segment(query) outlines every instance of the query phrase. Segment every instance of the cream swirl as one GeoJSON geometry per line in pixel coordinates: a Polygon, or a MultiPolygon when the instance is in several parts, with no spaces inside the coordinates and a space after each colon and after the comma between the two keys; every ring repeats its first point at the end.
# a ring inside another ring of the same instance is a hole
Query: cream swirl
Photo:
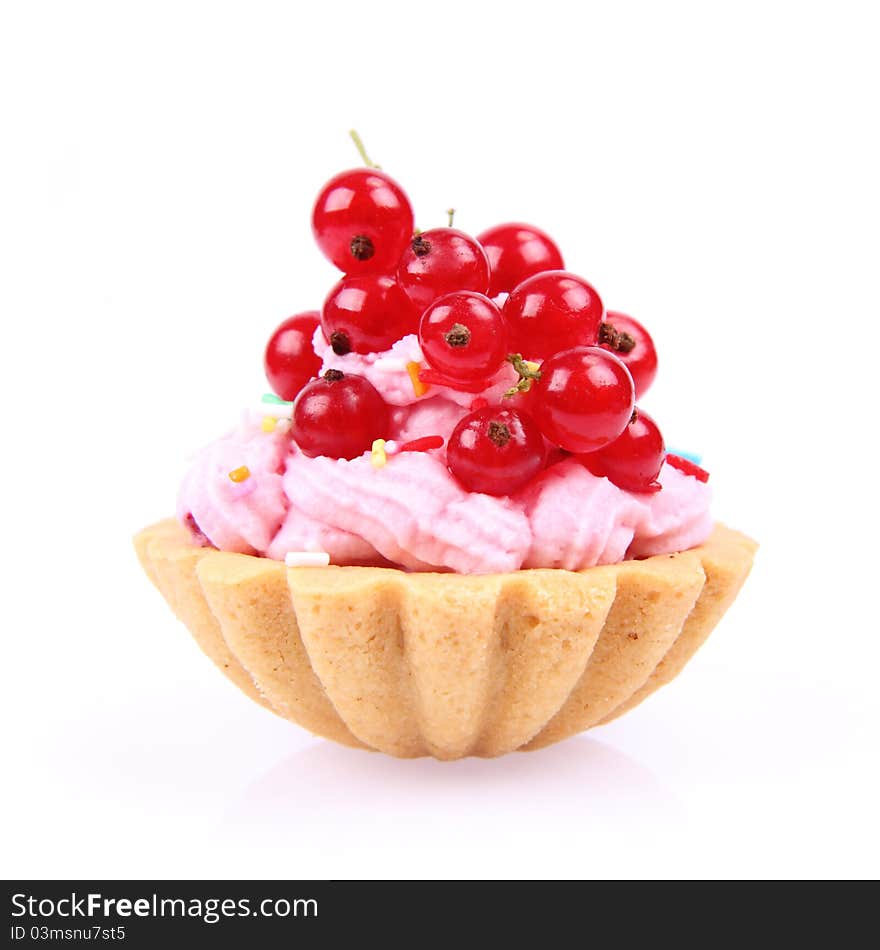
{"type": "MultiPolygon", "coordinates": [[[[185,524],[190,518],[213,545],[222,550],[264,555],[281,560],[288,551],[326,551],[336,565],[391,565],[414,571],[507,572],[522,568],[561,568],[572,570],[687,549],[703,542],[711,532],[708,485],[664,463],[659,478],[663,490],[653,494],[632,494],[595,475],[572,458],[555,463],[515,496],[500,498],[464,490],[446,468],[444,450],[392,455],[380,469],[373,466],[369,454],[349,460],[304,456],[283,429],[265,432],[258,413],[249,413],[238,429],[199,452],[180,489],[177,514],[185,524]],[[229,473],[246,466],[248,477],[236,484],[229,473]]],[[[325,366],[367,377],[391,406],[389,431],[375,435],[402,441],[435,434],[447,438],[476,397],[439,386],[418,397],[406,366],[420,358],[416,337],[405,337],[384,353],[335,355],[318,330],[313,343],[325,366]]],[[[482,398],[497,402],[516,374],[507,366],[482,398]]]]}
{"type": "Polygon", "coordinates": [[[464,491],[447,471],[441,452],[398,454],[377,470],[367,454],[351,460],[306,457],[284,436],[264,434],[255,418],[200,452],[182,485],[178,505],[179,518],[191,516],[213,545],[221,549],[282,559],[288,551],[327,551],[333,564],[394,565],[417,571],[433,570],[496,574],[524,567],[575,569],[686,549],[702,542],[711,531],[709,486],[666,464],[660,474],[661,492],[642,495],[625,492],[571,459],[553,465],[523,491],[507,499],[464,491]],[[251,473],[244,483],[234,484],[228,474],[244,464],[251,473]]]}

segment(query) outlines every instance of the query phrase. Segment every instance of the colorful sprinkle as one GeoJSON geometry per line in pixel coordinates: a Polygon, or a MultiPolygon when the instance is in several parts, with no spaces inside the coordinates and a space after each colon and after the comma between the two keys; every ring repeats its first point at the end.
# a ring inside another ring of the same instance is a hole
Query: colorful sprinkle
{"type": "Polygon", "coordinates": [[[401,453],[406,452],[421,452],[441,448],[444,444],[444,438],[438,435],[419,438],[406,443],[399,447],[398,451],[401,453]]]}
{"type": "Polygon", "coordinates": [[[277,418],[267,415],[263,417],[261,424],[262,431],[269,433],[273,432],[275,430],[277,423],[277,418]]]}
{"type": "Polygon", "coordinates": [[[310,552],[302,551],[294,551],[285,553],[285,563],[287,567],[324,567],[329,565],[330,561],[330,557],[329,553],[321,551],[310,552]]]}
{"type": "Polygon", "coordinates": [[[696,453],[687,452],[679,449],[669,448],[668,452],[681,458],[686,459],[692,462],[696,465],[700,465],[702,461],[702,456],[696,453]]]}
{"type": "Polygon", "coordinates": [[[460,392],[477,393],[482,392],[486,387],[486,381],[482,380],[466,381],[456,380],[429,367],[425,367],[420,370],[419,377],[423,385],[428,384],[443,386],[460,392]]]}
{"type": "Polygon", "coordinates": [[[382,468],[387,462],[387,457],[385,447],[385,440],[380,438],[373,441],[371,449],[371,463],[376,468],[382,468]]]}
{"type": "Polygon", "coordinates": [[[406,368],[411,380],[414,392],[417,398],[426,394],[430,388],[421,378],[420,370],[421,368],[419,363],[410,361],[406,364],[406,368]]]}
{"type": "Polygon", "coordinates": [[[247,480],[252,475],[249,469],[245,464],[227,473],[230,480],[237,484],[241,483],[247,480]]]}
{"type": "Polygon", "coordinates": [[[385,445],[385,451],[387,456],[393,456],[399,452],[399,443],[393,440],[386,440],[385,445]]]}
{"type": "Polygon", "coordinates": [[[705,483],[709,478],[709,473],[690,460],[677,454],[667,453],[666,460],[670,465],[687,475],[692,476],[705,483]]]}
{"type": "Polygon", "coordinates": [[[262,398],[259,412],[264,416],[269,415],[277,419],[286,418],[290,418],[294,402],[282,400],[273,394],[265,394],[262,398]]]}

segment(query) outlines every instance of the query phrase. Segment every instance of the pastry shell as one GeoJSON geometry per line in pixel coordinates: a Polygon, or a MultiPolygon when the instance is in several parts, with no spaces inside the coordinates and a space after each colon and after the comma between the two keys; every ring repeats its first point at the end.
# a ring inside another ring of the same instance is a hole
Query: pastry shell
{"type": "Polygon", "coordinates": [[[744,535],[717,523],[706,543],[688,551],[579,571],[540,569],[493,575],[405,572],[383,567],[288,567],[276,560],[194,546],[188,532],[172,519],[140,531],[134,544],[145,571],[203,650],[239,688],[268,709],[318,735],[354,747],[374,749],[399,757],[433,756],[445,760],[540,748],[620,716],[675,677],[704,641],[735,598],[750,569],[757,544],[744,535]]]}

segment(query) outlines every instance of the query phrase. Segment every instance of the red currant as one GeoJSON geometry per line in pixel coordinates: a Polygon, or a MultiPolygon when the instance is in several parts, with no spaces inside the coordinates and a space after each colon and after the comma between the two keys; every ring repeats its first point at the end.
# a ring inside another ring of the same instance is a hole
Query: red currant
{"type": "Polygon", "coordinates": [[[468,290],[485,294],[489,286],[489,264],[484,251],[475,239],[454,228],[444,227],[423,232],[413,238],[400,260],[397,273],[400,284],[421,313],[437,298],[453,291],[468,290]]]}
{"type": "Polygon", "coordinates": [[[657,354],[652,338],[641,324],[631,317],[621,313],[608,311],[604,323],[600,326],[599,341],[601,346],[612,351],[625,363],[633,378],[637,398],[641,397],[652,383],[657,371],[657,354]]]}
{"type": "Polygon", "coordinates": [[[403,336],[417,331],[418,315],[410,300],[392,277],[378,275],[346,276],[335,285],[325,301],[321,317],[321,324],[325,336],[338,356],[352,351],[359,353],[379,352],[389,348],[403,336]]]}
{"type": "Polygon", "coordinates": [[[635,492],[651,492],[660,490],[660,484],[656,481],[665,458],[665,449],[663,437],[655,422],[647,413],[637,409],[619,437],[592,456],[606,477],[620,488],[635,492]]]}
{"type": "Polygon", "coordinates": [[[623,363],[615,356],[601,348],[584,346],[571,349],[553,355],[541,365],[541,378],[537,385],[535,408],[537,419],[544,434],[551,442],[572,453],[587,453],[597,451],[615,440],[623,431],[631,417],[634,404],[634,388],[631,376],[623,363]]]}
{"type": "Polygon", "coordinates": [[[509,223],[495,226],[483,232],[477,239],[483,248],[490,263],[491,277],[489,295],[493,297],[503,292],[510,292],[525,279],[543,271],[564,269],[563,258],[556,244],[546,233],[530,225],[518,223],[509,223]]]}
{"type": "Polygon", "coordinates": [[[545,445],[540,429],[529,415],[514,409],[504,409],[497,407],[485,407],[463,417],[451,434],[447,447],[447,462],[450,471],[466,490],[494,495],[507,495],[522,487],[545,466],[545,445]]]}
{"type": "Polygon", "coordinates": [[[528,388],[509,395],[505,395],[503,402],[506,407],[522,410],[530,414],[533,418],[537,418],[536,409],[536,402],[538,394],[538,388],[534,380],[528,388]]]}
{"type": "Polygon", "coordinates": [[[318,196],[312,213],[312,228],[315,239],[323,254],[341,270],[351,274],[386,272],[393,270],[413,232],[413,212],[408,198],[400,186],[388,175],[374,168],[358,168],[338,174],[325,185],[318,196]]]}
{"type": "Polygon", "coordinates": [[[424,355],[431,366],[450,377],[462,380],[486,380],[497,372],[503,363],[507,352],[507,324],[498,306],[485,295],[468,291],[461,291],[445,295],[433,302],[423,314],[419,328],[419,341],[424,355]]]}
{"type": "Polygon", "coordinates": [[[283,400],[293,400],[303,386],[318,373],[322,360],[315,354],[312,344],[313,337],[320,320],[320,314],[316,311],[307,311],[288,318],[275,330],[266,347],[264,361],[266,376],[274,392],[283,400]]]}
{"type": "Polygon", "coordinates": [[[322,455],[336,458],[352,459],[370,449],[373,441],[387,435],[389,420],[388,406],[373,385],[363,377],[329,368],[322,377],[310,382],[302,389],[293,406],[291,434],[303,453],[311,457],[322,455]]]}
{"type": "Polygon", "coordinates": [[[593,287],[583,279],[569,272],[556,270],[544,272],[529,277],[514,289],[504,304],[503,312],[511,329],[511,347],[529,359],[542,359],[574,346],[591,346],[596,344],[604,310],[601,299],[593,287]]]}

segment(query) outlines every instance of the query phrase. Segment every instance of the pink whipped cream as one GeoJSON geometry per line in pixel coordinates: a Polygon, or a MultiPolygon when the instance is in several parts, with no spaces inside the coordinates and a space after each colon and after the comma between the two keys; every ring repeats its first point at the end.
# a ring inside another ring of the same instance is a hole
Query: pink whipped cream
{"type": "MultiPolygon", "coordinates": [[[[198,453],[180,488],[177,517],[192,527],[192,521],[218,549],[282,559],[292,551],[327,551],[333,564],[397,566],[408,570],[494,573],[526,568],[561,568],[572,570],[687,549],[705,541],[712,529],[709,486],[665,463],[658,478],[663,490],[652,494],[630,494],[571,459],[554,464],[514,497],[497,497],[465,491],[445,467],[445,450],[391,454],[383,467],[374,467],[369,453],[351,460],[306,457],[295,447],[283,422],[272,432],[263,431],[260,412],[247,413],[238,428],[198,453]],[[233,482],[228,474],[244,465],[251,474],[243,482],[233,482]]],[[[417,398],[406,367],[422,358],[415,336],[405,337],[384,353],[335,355],[317,330],[313,344],[324,366],[367,377],[392,407],[390,431],[376,435],[401,443],[431,434],[447,437],[477,396],[436,386],[417,398]]],[[[506,366],[482,397],[496,403],[517,375],[506,366]]]]}

